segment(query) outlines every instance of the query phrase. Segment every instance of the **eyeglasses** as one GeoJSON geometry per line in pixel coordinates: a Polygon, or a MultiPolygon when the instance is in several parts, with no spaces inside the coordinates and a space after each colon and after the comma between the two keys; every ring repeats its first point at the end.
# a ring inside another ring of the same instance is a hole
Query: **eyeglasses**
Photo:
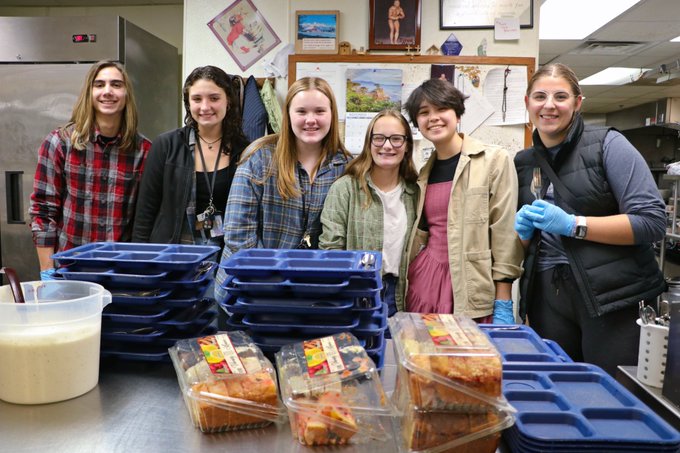
{"type": "Polygon", "coordinates": [[[537,104],[541,104],[546,103],[551,96],[553,101],[556,104],[561,104],[566,102],[573,97],[577,97],[580,95],[573,95],[566,92],[562,92],[548,93],[541,91],[537,91],[530,94],[529,98],[533,103],[537,104]]]}
{"type": "Polygon", "coordinates": [[[393,148],[400,148],[406,141],[406,135],[395,134],[388,136],[381,134],[371,134],[371,143],[373,146],[380,147],[384,146],[384,145],[388,139],[393,148]]]}

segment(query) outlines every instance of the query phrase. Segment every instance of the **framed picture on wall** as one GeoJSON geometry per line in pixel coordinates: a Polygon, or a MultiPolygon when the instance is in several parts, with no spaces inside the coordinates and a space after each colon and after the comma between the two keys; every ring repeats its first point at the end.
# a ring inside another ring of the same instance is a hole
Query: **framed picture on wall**
{"type": "Polygon", "coordinates": [[[339,11],[334,10],[332,11],[296,11],[296,29],[295,50],[296,54],[304,54],[308,53],[319,54],[337,54],[339,43],[338,35],[339,23],[339,11]]]}
{"type": "Polygon", "coordinates": [[[369,0],[370,13],[368,50],[406,50],[420,45],[421,33],[421,0],[369,0]]]}
{"type": "Polygon", "coordinates": [[[440,20],[440,30],[457,29],[494,29],[495,19],[505,17],[519,17],[520,28],[533,28],[533,6],[534,0],[516,0],[505,2],[494,0],[439,0],[440,20]]]}
{"type": "Polygon", "coordinates": [[[206,24],[242,70],[246,70],[281,42],[279,38],[262,15],[250,0],[237,0],[206,24]]]}

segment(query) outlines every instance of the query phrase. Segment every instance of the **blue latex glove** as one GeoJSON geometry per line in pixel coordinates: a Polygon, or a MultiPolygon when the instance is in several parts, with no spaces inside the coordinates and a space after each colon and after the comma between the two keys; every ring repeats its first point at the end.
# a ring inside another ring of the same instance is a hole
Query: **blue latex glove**
{"type": "Polygon", "coordinates": [[[532,208],[530,205],[524,205],[516,214],[515,219],[514,228],[517,233],[522,240],[527,240],[531,239],[535,231],[532,219],[528,215],[532,208]]]}
{"type": "Polygon", "coordinates": [[[493,324],[515,324],[515,320],[513,312],[513,300],[494,300],[493,320],[493,324]]]}
{"type": "Polygon", "coordinates": [[[533,212],[529,213],[529,217],[532,218],[534,227],[550,233],[569,237],[573,237],[574,229],[576,222],[576,216],[572,214],[568,214],[559,207],[544,200],[535,200],[531,206],[544,210],[542,214],[537,214],[533,212]]]}
{"type": "Polygon", "coordinates": [[[47,269],[40,272],[40,280],[42,281],[57,280],[55,276],[56,272],[56,268],[49,268],[51,269],[47,269]]]}

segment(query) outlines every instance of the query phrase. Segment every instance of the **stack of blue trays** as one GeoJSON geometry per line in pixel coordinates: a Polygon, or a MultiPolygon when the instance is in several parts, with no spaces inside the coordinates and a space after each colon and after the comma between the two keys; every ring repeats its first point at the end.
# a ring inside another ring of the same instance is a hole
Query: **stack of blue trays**
{"type": "Polygon", "coordinates": [[[481,325],[482,328],[499,350],[503,359],[503,394],[517,410],[515,424],[503,432],[504,439],[512,451],[533,452],[573,452],[596,451],[619,452],[677,452],[680,448],[680,434],[602,369],[594,365],[585,363],[574,363],[555,343],[543,340],[528,326],[509,326],[481,325]]]}
{"type": "Polygon", "coordinates": [[[213,281],[217,264],[212,260],[220,248],[213,246],[99,242],[88,244],[52,255],[60,266],[57,275],[65,279],[96,282],[112,293],[112,303],[105,308],[102,315],[102,333],[101,356],[144,361],[169,361],[168,347],[174,345],[177,340],[211,334],[217,331],[213,325],[216,315],[214,299],[205,294],[213,281]]]}
{"type": "Polygon", "coordinates": [[[387,307],[381,300],[382,281],[381,276],[382,257],[380,252],[361,251],[286,250],[272,249],[243,249],[234,254],[225,262],[220,264],[231,277],[223,286],[229,296],[219,304],[229,315],[228,325],[230,329],[247,331],[255,343],[268,357],[272,357],[284,345],[349,331],[356,337],[379,368],[383,367],[385,347],[385,332],[387,328],[387,307]],[[364,257],[373,256],[368,262],[364,257]]]}

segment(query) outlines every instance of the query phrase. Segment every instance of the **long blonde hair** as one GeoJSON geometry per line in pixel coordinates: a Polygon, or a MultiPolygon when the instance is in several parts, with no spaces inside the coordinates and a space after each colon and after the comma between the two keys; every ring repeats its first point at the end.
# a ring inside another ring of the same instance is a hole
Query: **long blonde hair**
{"type": "Polygon", "coordinates": [[[405,144],[406,148],[403,159],[399,167],[399,175],[401,179],[409,183],[416,182],[418,173],[413,162],[413,139],[410,126],[405,118],[399,111],[392,109],[386,109],[381,111],[372,119],[367,128],[363,148],[361,154],[350,162],[345,169],[345,174],[349,175],[357,180],[367,199],[363,209],[367,209],[373,200],[367,182],[367,176],[373,167],[374,163],[371,151],[371,138],[375,124],[380,118],[387,117],[392,117],[397,119],[401,124],[405,132],[406,138],[405,144]]]}
{"type": "Polygon", "coordinates": [[[288,90],[283,111],[281,132],[277,134],[271,134],[261,138],[251,144],[248,151],[244,155],[242,162],[246,160],[258,149],[265,147],[274,147],[272,166],[267,170],[261,183],[276,173],[277,178],[277,190],[283,199],[293,198],[300,195],[296,182],[296,168],[298,157],[296,146],[296,137],[292,130],[289,110],[293,98],[300,92],[311,90],[318,90],[329,99],[331,110],[331,123],[329,131],[322,141],[322,150],[320,158],[313,171],[314,175],[318,171],[319,167],[331,156],[339,151],[349,158],[351,157],[344,146],[339,136],[338,112],[335,97],[330,86],[324,79],[313,77],[305,77],[294,82],[288,90]]]}
{"type": "Polygon", "coordinates": [[[121,72],[126,90],[126,100],[121,122],[120,130],[121,140],[120,149],[124,151],[133,151],[136,147],[138,116],[131,82],[124,68],[120,63],[108,60],[102,60],[92,65],[87,74],[69,121],[61,130],[62,138],[70,138],[73,148],[80,150],[85,149],[95,128],[96,119],[92,96],[93,83],[101,70],[113,66],[121,72]],[[66,129],[72,126],[73,130],[68,137],[66,129]]]}

